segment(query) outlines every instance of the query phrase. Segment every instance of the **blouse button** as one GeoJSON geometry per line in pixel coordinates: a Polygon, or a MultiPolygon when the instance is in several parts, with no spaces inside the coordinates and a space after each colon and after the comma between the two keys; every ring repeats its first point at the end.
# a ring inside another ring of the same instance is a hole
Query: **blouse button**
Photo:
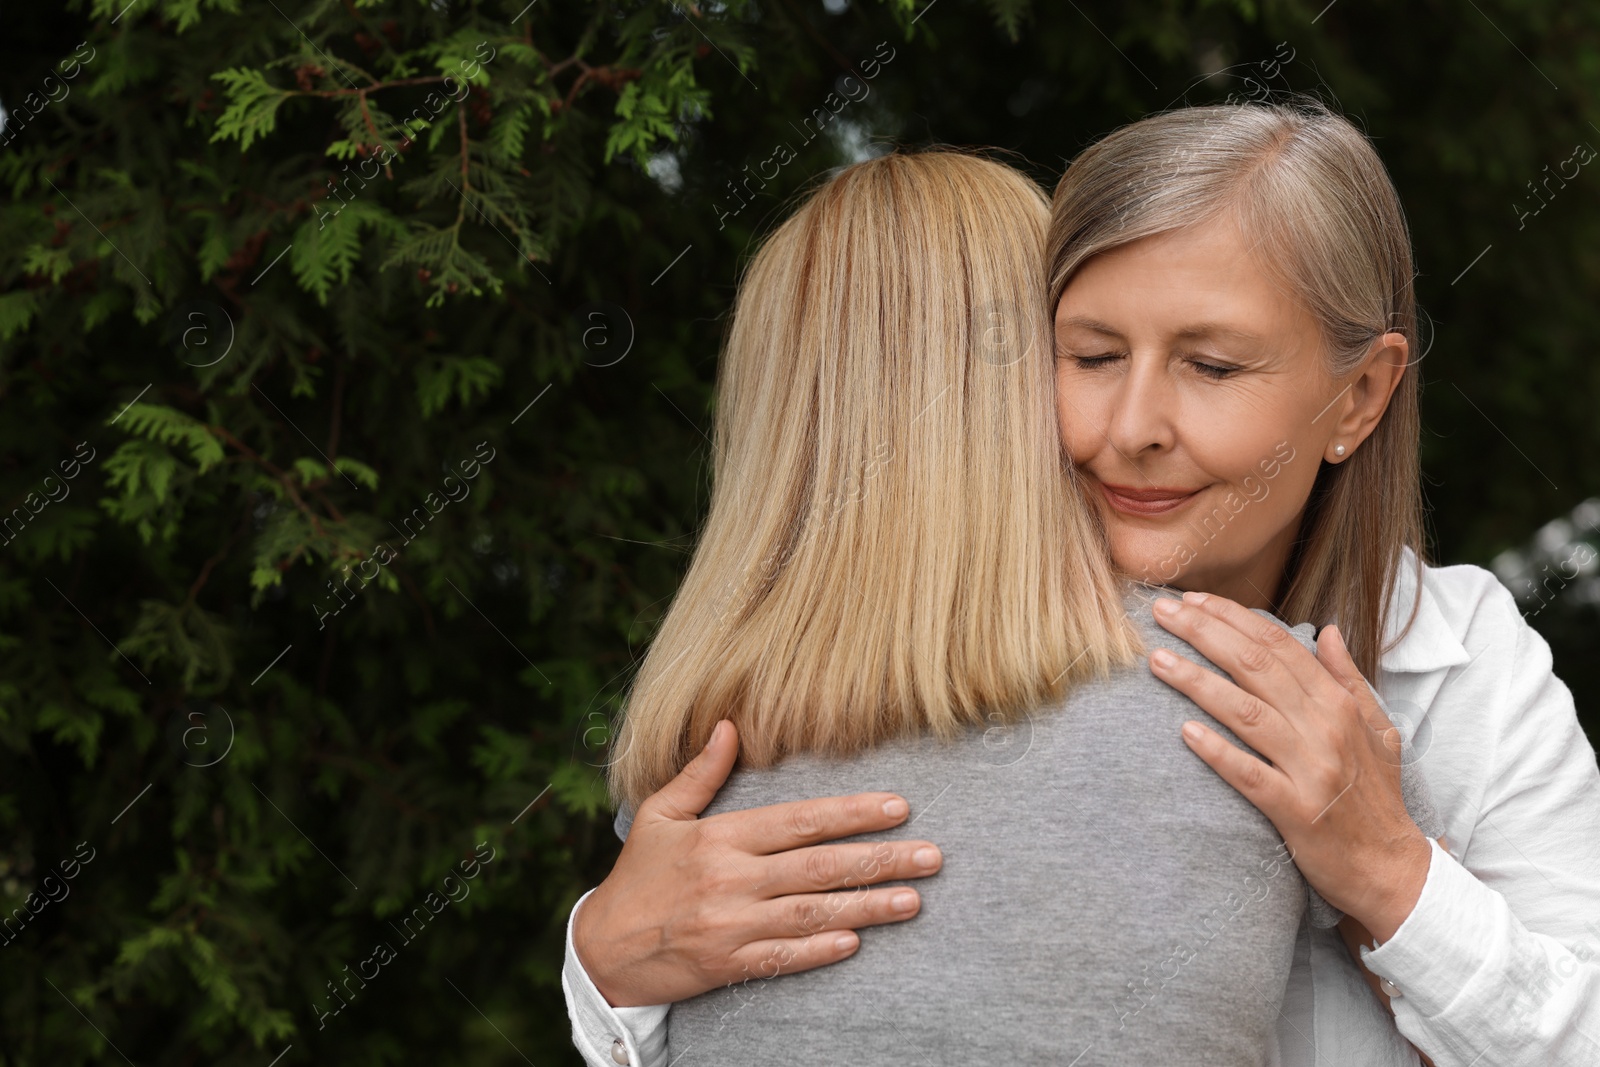
{"type": "Polygon", "coordinates": [[[630,1064],[630,1059],[624,1042],[619,1038],[615,1038],[610,1051],[611,1058],[613,1062],[624,1067],[630,1064]]]}
{"type": "Polygon", "coordinates": [[[1380,977],[1379,982],[1380,989],[1391,998],[1397,998],[1403,996],[1398,987],[1389,979],[1380,977]]]}

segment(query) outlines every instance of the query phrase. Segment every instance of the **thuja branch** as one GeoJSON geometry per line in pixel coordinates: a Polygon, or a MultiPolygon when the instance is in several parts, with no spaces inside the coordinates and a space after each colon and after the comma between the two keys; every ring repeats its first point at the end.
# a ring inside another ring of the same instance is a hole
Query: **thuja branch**
{"type": "Polygon", "coordinates": [[[190,587],[186,599],[186,603],[194,603],[198,594],[207,582],[214,567],[228,556],[243,535],[248,531],[250,524],[250,509],[246,507],[234,532],[218,552],[206,560],[197,577],[190,587]]]}
{"type": "Polygon", "coordinates": [[[442,83],[449,76],[439,75],[437,76],[425,76],[381,82],[361,88],[289,91],[293,94],[329,98],[355,95],[364,99],[367,94],[385,89],[415,85],[442,83]]]}
{"type": "Polygon", "coordinates": [[[560,105],[559,110],[566,110],[571,108],[585,85],[592,80],[618,93],[627,82],[637,80],[642,76],[642,70],[635,68],[614,67],[609,65],[592,67],[573,56],[580,69],[580,73],[568,90],[560,105]]]}
{"type": "MultiPolygon", "coordinates": [[[[325,538],[329,537],[318,513],[308,505],[294,484],[294,475],[280,468],[251,448],[222,426],[209,426],[206,428],[236,450],[250,462],[260,467],[282,486],[292,502],[308,519],[317,535],[325,538]]],[[[329,517],[336,522],[344,523],[344,518],[332,504],[317,494],[329,511],[329,517]]]]}

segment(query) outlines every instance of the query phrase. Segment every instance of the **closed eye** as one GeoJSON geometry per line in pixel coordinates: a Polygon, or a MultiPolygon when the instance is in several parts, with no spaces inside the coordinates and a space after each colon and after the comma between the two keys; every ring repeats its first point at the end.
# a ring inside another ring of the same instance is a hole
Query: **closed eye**
{"type": "Polygon", "coordinates": [[[1068,354],[1066,358],[1070,359],[1079,367],[1085,369],[1093,369],[1105,366],[1118,359],[1122,358],[1121,354],[1111,353],[1090,356],[1083,356],[1068,354]]]}
{"type": "Polygon", "coordinates": [[[1191,365],[1202,375],[1215,380],[1225,379],[1237,371],[1237,367],[1213,364],[1195,360],[1190,360],[1191,365]]]}

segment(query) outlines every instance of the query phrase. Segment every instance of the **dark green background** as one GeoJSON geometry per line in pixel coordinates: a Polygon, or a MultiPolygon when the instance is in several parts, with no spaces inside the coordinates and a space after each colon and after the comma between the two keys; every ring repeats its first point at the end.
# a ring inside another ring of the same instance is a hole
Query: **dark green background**
{"type": "MultiPolygon", "coordinates": [[[[805,183],[877,143],[996,145],[1048,183],[1090,141],[1157,108],[1273,89],[1318,92],[1369,131],[1398,183],[1416,240],[1426,331],[1424,459],[1436,560],[1500,565],[1514,586],[1595,531],[1544,526],[1600,492],[1598,180],[1587,167],[1519,229],[1517,205],[1582,142],[1600,145],[1600,7],[1559,2],[1312,3],[850,3],[837,13],[801,0],[719,5],[440,2],[71,0],[61,12],[14,4],[0,16],[0,102],[15,112],[85,40],[94,50],[62,100],[13,123],[0,150],[0,505],[21,508],[82,441],[96,456],[0,553],[0,906],[12,910],[84,842],[94,859],[0,951],[0,1064],[180,1064],[573,1063],[558,980],[566,910],[606,872],[616,848],[597,771],[619,695],[682,570],[703,503],[714,361],[742,255],[805,183]],[[427,105],[431,82],[483,44],[481,82],[327,223],[326,180],[349,173],[329,145],[397,143],[396,121],[427,105]],[[756,168],[883,41],[894,58],[756,200],[719,228],[728,182],[756,168]],[[483,842],[495,858],[410,944],[390,927],[483,842]],[[479,445],[494,457],[411,543],[393,531],[479,445]],[[386,939],[398,955],[319,1031],[328,983],[386,939]],[[387,540],[399,556],[319,630],[328,585],[387,540]],[[1283,41],[1295,54],[1270,81],[1261,68],[1283,41]]],[[[1536,615],[1593,736],[1600,693],[1592,572],[1553,591],[1536,615]]]]}

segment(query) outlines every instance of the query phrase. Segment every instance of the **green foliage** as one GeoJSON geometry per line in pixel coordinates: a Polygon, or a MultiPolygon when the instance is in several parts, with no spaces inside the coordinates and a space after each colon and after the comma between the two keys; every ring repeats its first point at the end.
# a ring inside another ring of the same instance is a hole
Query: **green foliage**
{"type": "Polygon", "coordinates": [[[0,294],[0,341],[8,341],[14,335],[27,329],[38,309],[38,293],[24,290],[0,294]]]}
{"type": "Polygon", "coordinates": [[[417,384],[416,397],[418,407],[423,418],[428,418],[446,407],[453,395],[465,407],[474,400],[490,394],[502,377],[502,369],[490,359],[480,356],[461,358],[442,358],[430,364],[419,364],[415,372],[417,384]]]}
{"type": "MultiPolygon", "coordinates": [[[[1428,358],[1426,467],[1442,557],[1482,562],[1600,487],[1593,327],[1600,220],[1585,189],[1566,189],[1520,231],[1511,205],[1588,131],[1600,70],[1591,47],[1600,11],[1546,0],[1457,18],[1453,48],[1417,63],[1413,41],[1439,33],[1434,5],[1338,5],[1324,14],[1278,0],[1045,4],[858,0],[841,14],[789,2],[282,0],[69,0],[13,21],[0,48],[0,96],[13,118],[0,151],[0,518],[22,512],[0,542],[0,911],[12,915],[83,847],[70,891],[0,938],[0,1067],[116,1062],[239,1065],[353,1064],[573,1062],[557,976],[568,908],[616,855],[601,771],[620,694],[678,580],[702,510],[710,388],[729,298],[751,244],[814,178],[882,140],[1006,146],[1043,181],[1092,139],[1150,110],[1238,93],[1284,40],[1298,51],[1274,87],[1331,88],[1377,139],[1406,200],[1436,334],[1428,358]],[[482,844],[495,857],[412,943],[392,928],[482,844]],[[335,1016],[329,987],[388,939],[398,955],[335,1016]],[[849,72],[871,87],[812,142],[795,134],[849,72]],[[94,49],[57,103],[22,105],[83,41],[94,49]],[[730,192],[787,141],[797,155],[736,214],[730,192]],[[865,59],[894,53],[868,78],[865,59]]],[[[1556,611],[1558,665],[1586,708],[1595,697],[1592,611],[1556,611]]]]}
{"type": "Polygon", "coordinates": [[[1010,41],[1015,42],[1020,38],[1024,22],[1032,14],[1032,4],[1027,0],[988,0],[996,21],[1005,32],[1010,41]]]}
{"type": "Polygon", "coordinates": [[[318,207],[316,218],[307,218],[296,231],[288,260],[301,287],[315,295],[320,303],[325,304],[334,284],[347,284],[361,251],[360,230],[364,226],[393,238],[404,237],[406,230],[404,224],[392,214],[370,202],[358,200],[345,206],[335,202],[330,212],[318,207]]]}
{"type": "Polygon", "coordinates": [[[200,474],[223,459],[222,446],[207,428],[183,412],[157,405],[133,403],[117,418],[136,439],[123,443],[105,463],[107,489],[119,490],[118,496],[105,498],[101,503],[112,516],[135,527],[146,544],[158,536],[164,541],[173,537],[183,516],[184,505],[200,474]],[[190,464],[173,451],[173,444],[188,450],[190,464]]]}
{"type": "Polygon", "coordinates": [[[256,138],[264,138],[276,128],[277,110],[294,94],[274,86],[262,71],[251,69],[222,70],[211,76],[225,87],[230,102],[218,119],[212,140],[237,139],[240,143],[240,152],[247,151],[256,138]]]}

